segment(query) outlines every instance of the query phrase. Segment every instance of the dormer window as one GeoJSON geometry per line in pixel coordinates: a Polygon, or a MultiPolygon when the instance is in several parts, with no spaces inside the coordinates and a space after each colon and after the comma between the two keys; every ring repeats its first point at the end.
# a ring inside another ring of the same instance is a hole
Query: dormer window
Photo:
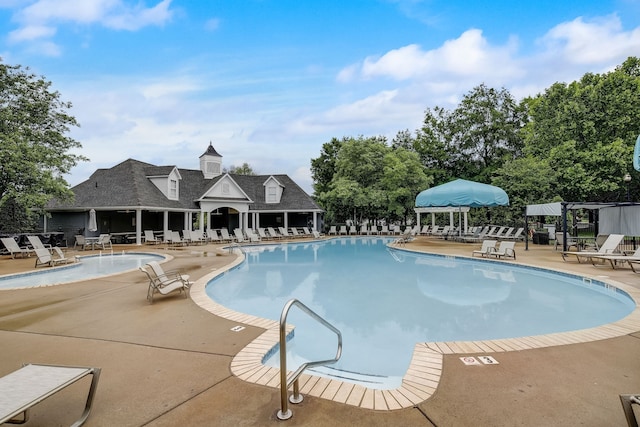
{"type": "Polygon", "coordinates": [[[267,203],[277,203],[277,187],[274,185],[267,187],[267,203]]]}
{"type": "Polygon", "coordinates": [[[264,183],[264,192],[265,202],[269,204],[277,204],[281,202],[281,200],[284,188],[276,178],[271,175],[264,183]]]}
{"type": "Polygon", "coordinates": [[[170,180],[169,191],[169,198],[172,199],[178,199],[178,182],[175,178],[170,180]]]}

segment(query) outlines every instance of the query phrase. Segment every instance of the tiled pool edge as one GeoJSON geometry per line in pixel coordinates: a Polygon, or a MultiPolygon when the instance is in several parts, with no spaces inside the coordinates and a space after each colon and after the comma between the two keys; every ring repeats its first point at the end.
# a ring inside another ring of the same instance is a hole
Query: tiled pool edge
{"type": "MultiPolygon", "coordinates": [[[[459,354],[463,355],[507,352],[597,341],[626,335],[640,331],[640,291],[622,283],[595,275],[581,275],[571,272],[518,263],[525,266],[559,273],[591,278],[611,285],[626,292],[636,302],[636,307],[632,313],[617,322],[582,330],[527,337],[493,340],[419,343],[415,345],[410,365],[402,381],[402,387],[390,390],[378,390],[337,380],[303,374],[300,378],[300,393],[368,409],[379,410],[393,410],[412,407],[430,398],[436,391],[442,372],[442,363],[444,355],[459,354]]],[[[192,300],[203,309],[223,318],[266,329],[266,331],[240,351],[231,361],[231,372],[241,380],[274,388],[280,387],[279,369],[263,365],[261,360],[279,341],[279,322],[233,311],[215,302],[206,294],[205,285],[218,275],[223,274],[245,261],[242,254],[232,263],[219,270],[204,276],[193,284],[190,292],[192,300]]],[[[452,258],[468,259],[470,257],[446,255],[452,258]]],[[[443,256],[419,251],[410,251],[423,254],[443,256]]]]}

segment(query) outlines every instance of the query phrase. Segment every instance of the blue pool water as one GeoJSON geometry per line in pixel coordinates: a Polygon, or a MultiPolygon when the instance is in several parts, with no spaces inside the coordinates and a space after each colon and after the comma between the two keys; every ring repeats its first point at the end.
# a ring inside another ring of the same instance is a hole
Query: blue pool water
{"type": "MultiPolygon", "coordinates": [[[[290,298],[296,298],[337,327],[343,333],[343,354],[338,364],[317,369],[322,374],[360,383],[372,388],[396,388],[409,365],[415,343],[419,342],[481,340],[519,337],[582,329],[617,321],[633,311],[635,304],[627,294],[600,283],[584,281],[575,276],[495,262],[418,254],[386,248],[389,238],[341,238],[320,242],[247,247],[245,263],[207,283],[207,294],[218,303],[237,311],[279,321],[282,308],[290,298]]],[[[302,361],[328,359],[335,355],[337,337],[294,307],[288,321],[297,327],[287,349],[288,366],[294,370],[302,361]]],[[[265,364],[279,367],[279,356],[276,350],[265,364]]]]}
{"type": "Polygon", "coordinates": [[[8,289],[32,287],[65,283],[93,278],[122,272],[140,267],[151,261],[158,261],[164,259],[164,256],[150,254],[136,253],[87,256],[79,257],[80,262],[54,268],[42,267],[32,272],[0,277],[0,289],[8,289]]]}

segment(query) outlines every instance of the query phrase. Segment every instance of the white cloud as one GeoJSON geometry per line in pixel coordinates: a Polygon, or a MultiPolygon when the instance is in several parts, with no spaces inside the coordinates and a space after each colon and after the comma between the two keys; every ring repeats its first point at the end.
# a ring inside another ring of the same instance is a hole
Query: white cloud
{"type": "Polygon", "coordinates": [[[140,2],[133,6],[122,0],[39,0],[17,10],[13,18],[21,27],[11,32],[10,39],[15,42],[20,41],[27,42],[34,39],[51,38],[56,34],[56,27],[64,24],[97,25],[112,29],[134,31],[144,27],[152,25],[161,26],[172,18],[173,12],[169,9],[172,0],[163,0],[151,7],[146,7],[140,2]]]}
{"type": "Polygon", "coordinates": [[[25,41],[29,41],[37,39],[45,38],[49,38],[55,35],[56,31],[55,27],[44,25],[29,25],[13,31],[9,32],[9,41],[13,43],[25,41]]]}
{"type": "Polygon", "coordinates": [[[621,22],[618,16],[613,15],[597,19],[586,23],[581,16],[570,22],[562,23],[553,28],[539,41],[547,55],[566,58],[567,61],[578,64],[597,65],[613,60],[618,60],[622,57],[628,56],[633,54],[637,55],[640,50],[640,27],[628,32],[623,31],[621,22]]]}
{"type": "Polygon", "coordinates": [[[357,76],[366,79],[381,77],[387,77],[401,81],[405,80],[429,78],[443,76],[457,77],[499,75],[506,76],[522,74],[517,65],[511,58],[517,49],[517,40],[512,38],[503,46],[491,46],[478,29],[471,29],[464,32],[459,38],[447,41],[439,48],[427,51],[422,50],[418,44],[413,44],[389,51],[380,57],[367,57],[357,71],[352,65],[340,71],[338,77],[341,82],[357,76]],[[501,64],[498,68],[495,64],[501,64]]]}
{"type": "Polygon", "coordinates": [[[218,30],[221,24],[221,20],[217,18],[213,18],[208,20],[205,24],[205,30],[210,31],[214,31],[218,30]]]}

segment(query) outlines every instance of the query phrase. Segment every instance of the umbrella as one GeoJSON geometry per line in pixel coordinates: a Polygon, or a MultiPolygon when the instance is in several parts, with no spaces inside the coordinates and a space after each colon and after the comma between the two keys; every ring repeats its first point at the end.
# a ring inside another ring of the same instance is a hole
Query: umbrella
{"type": "Polygon", "coordinates": [[[89,221],[88,230],[92,232],[93,232],[97,231],[97,227],[96,212],[93,208],[89,212],[89,221]]]}
{"type": "Polygon", "coordinates": [[[420,192],[416,198],[416,207],[480,207],[503,206],[509,205],[509,198],[505,191],[498,187],[486,184],[460,179],[458,179],[420,192]]]}
{"type": "Polygon", "coordinates": [[[490,185],[461,179],[457,179],[448,183],[437,186],[421,192],[416,198],[416,207],[479,207],[502,206],[509,205],[509,199],[505,191],[498,187],[490,185]]]}

